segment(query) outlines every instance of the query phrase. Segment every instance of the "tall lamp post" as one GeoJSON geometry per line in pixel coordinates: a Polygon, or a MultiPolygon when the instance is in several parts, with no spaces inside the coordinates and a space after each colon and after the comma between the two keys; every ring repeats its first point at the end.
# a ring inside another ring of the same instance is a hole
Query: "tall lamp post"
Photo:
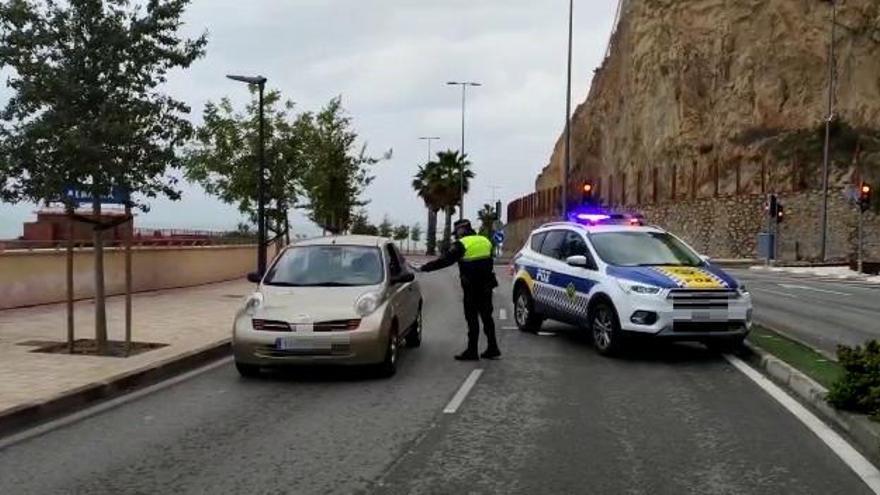
{"type": "Polygon", "coordinates": [[[828,192],[829,182],[830,148],[831,126],[834,116],[834,81],[835,63],[837,4],[836,0],[825,0],[831,2],[832,12],[832,19],[829,49],[828,70],[828,92],[825,136],[823,156],[822,180],[822,200],[820,257],[823,261],[827,261],[827,240],[828,218],[828,192]]]}
{"type": "Polygon", "coordinates": [[[482,85],[481,83],[469,81],[449,81],[446,85],[455,86],[461,86],[462,91],[461,134],[461,143],[460,152],[462,161],[459,168],[460,190],[459,215],[459,220],[463,219],[464,178],[463,173],[463,164],[465,152],[465,121],[466,99],[466,91],[468,87],[477,87],[482,85]]]}
{"type": "Polygon", "coordinates": [[[562,219],[567,219],[568,207],[568,188],[570,172],[571,144],[571,92],[572,70],[572,49],[573,27],[573,0],[569,0],[568,34],[567,75],[566,104],[565,143],[564,169],[562,185],[561,204],[562,219]]]}
{"type": "Polygon", "coordinates": [[[267,80],[264,76],[253,76],[227,75],[226,77],[232,80],[243,82],[249,85],[257,85],[259,92],[259,139],[258,156],[259,160],[258,175],[258,238],[257,271],[261,276],[265,274],[267,262],[267,255],[265,207],[266,200],[265,195],[266,184],[265,183],[265,172],[266,168],[265,155],[265,130],[264,107],[264,91],[267,80]]]}
{"type": "Polygon", "coordinates": [[[432,152],[431,145],[432,141],[439,140],[441,137],[427,136],[423,136],[418,139],[427,142],[427,163],[431,161],[432,156],[432,152]]]}

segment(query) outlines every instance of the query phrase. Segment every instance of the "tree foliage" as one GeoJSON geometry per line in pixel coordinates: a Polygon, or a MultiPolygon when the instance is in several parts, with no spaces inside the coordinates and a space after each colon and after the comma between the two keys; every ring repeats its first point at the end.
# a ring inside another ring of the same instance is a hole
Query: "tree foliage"
{"type": "Polygon", "coordinates": [[[166,175],[167,169],[182,165],[178,149],[192,134],[192,127],[183,115],[189,112],[187,105],[158,91],[169,70],[187,67],[204,53],[207,38],[183,39],[178,36],[182,15],[190,0],[149,1],[145,6],[131,4],[128,0],[70,0],[66,2],[10,0],[0,3],[0,68],[12,69],[7,83],[14,93],[0,114],[0,199],[11,202],[57,200],[67,185],[88,189],[94,195],[106,196],[114,186],[152,197],[161,194],[175,199],[179,197],[175,179],[166,175]]]}
{"type": "MultiPolygon", "coordinates": [[[[224,98],[217,104],[210,102],[205,107],[203,125],[197,130],[195,142],[188,152],[186,177],[190,180],[201,184],[207,192],[230,204],[237,204],[240,211],[256,223],[257,216],[259,169],[259,97],[257,88],[252,88],[252,98],[244,113],[236,113],[228,99],[224,98]]],[[[307,118],[293,115],[294,104],[290,101],[283,102],[279,91],[269,91],[264,98],[266,176],[266,215],[268,228],[280,235],[287,228],[289,211],[296,206],[299,188],[298,182],[303,172],[307,138],[311,132],[307,118]]]]}
{"type": "Polygon", "coordinates": [[[413,242],[417,243],[421,241],[422,229],[419,223],[413,225],[410,229],[410,237],[413,242]]]}
{"type": "Polygon", "coordinates": [[[389,238],[393,236],[394,230],[393,232],[394,227],[387,215],[386,215],[378,226],[379,236],[389,238]]]}
{"type": "MultiPolygon", "coordinates": [[[[308,129],[305,158],[305,169],[302,181],[309,202],[304,206],[311,220],[329,232],[341,232],[350,228],[353,212],[368,203],[359,197],[373,179],[369,169],[380,160],[366,155],[366,145],[357,147],[358,134],[352,129],[351,119],[342,107],[341,98],[332,99],[318,114],[307,113],[302,116],[304,126],[308,129]]],[[[390,158],[390,150],[384,157],[390,158]]]]}
{"type": "Polygon", "coordinates": [[[399,241],[403,241],[409,239],[409,226],[405,225],[399,225],[394,227],[393,234],[393,239],[399,241]]]}
{"type": "Polygon", "coordinates": [[[378,227],[370,223],[368,215],[364,209],[361,209],[353,214],[350,228],[349,230],[351,234],[360,235],[370,235],[375,236],[379,235],[378,227]]]}
{"type": "Polygon", "coordinates": [[[478,217],[480,222],[479,233],[485,236],[491,236],[494,229],[494,224],[497,219],[495,210],[493,206],[489,204],[484,204],[482,209],[478,213],[478,217]]]}

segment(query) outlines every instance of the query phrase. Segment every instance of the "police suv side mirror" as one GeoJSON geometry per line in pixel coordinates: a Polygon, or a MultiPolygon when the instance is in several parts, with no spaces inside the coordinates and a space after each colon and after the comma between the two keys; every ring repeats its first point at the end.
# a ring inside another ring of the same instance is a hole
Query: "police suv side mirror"
{"type": "Polygon", "coordinates": [[[256,283],[258,284],[262,281],[262,276],[257,272],[251,272],[247,274],[247,280],[252,283],[256,283]]]}
{"type": "Polygon", "coordinates": [[[573,256],[566,257],[566,263],[571,266],[583,268],[589,268],[589,264],[587,258],[582,255],[577,255],[573,256]]]}

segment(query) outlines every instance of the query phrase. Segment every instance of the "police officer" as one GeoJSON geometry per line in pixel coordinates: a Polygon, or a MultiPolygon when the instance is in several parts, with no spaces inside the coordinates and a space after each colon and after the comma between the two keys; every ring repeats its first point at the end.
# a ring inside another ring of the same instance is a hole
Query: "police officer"
{"type": "Polygon", "coordinates": [[[493,315],[492,294],[494,288],[498,286],[493,269],[493,246],[490,240],[474,231],[469,220],[458,220],[454,225],[455,242],[448,251],[439,258],[422,266],[420,271],[429,272],[448,267],[456,263],[459,265],[460,279],[464,295],[463,303],[465,316],[468,326],[468,346],[464,352],[455,356],[455,359],[464,361],[477,360],[481,357],[488,359],[499,359],[501,354],[497,344],[493,315]],[[478,356],[478,343],[480,327],[480,319],[482,319],[483,329],[487,339],[487,350],[478,356]]]}

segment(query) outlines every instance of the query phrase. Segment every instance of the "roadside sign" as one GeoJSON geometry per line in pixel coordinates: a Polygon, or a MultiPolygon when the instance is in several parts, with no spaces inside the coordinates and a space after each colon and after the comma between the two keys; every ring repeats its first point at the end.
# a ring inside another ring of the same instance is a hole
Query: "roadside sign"
{"type": "Polygon", "coordinates": [[[494,232],[493,237],[493,242],[496,244],[501,244],[504,242],[505,236],[503,230],[499,230],[494,232]]]}
{"type": "MultiPolygon", "coordinates": [[[[64,198],[78,204],[87,203],[92,203],[95,199],[90,191],[69,186],[64,188],[63,195],[64,198]]],[[[130,196],[126,190],[120,187],[113,187],[109,196],[102,197],[98,200],[103,204],[124,204],[129,201],[130,196]]]]}

